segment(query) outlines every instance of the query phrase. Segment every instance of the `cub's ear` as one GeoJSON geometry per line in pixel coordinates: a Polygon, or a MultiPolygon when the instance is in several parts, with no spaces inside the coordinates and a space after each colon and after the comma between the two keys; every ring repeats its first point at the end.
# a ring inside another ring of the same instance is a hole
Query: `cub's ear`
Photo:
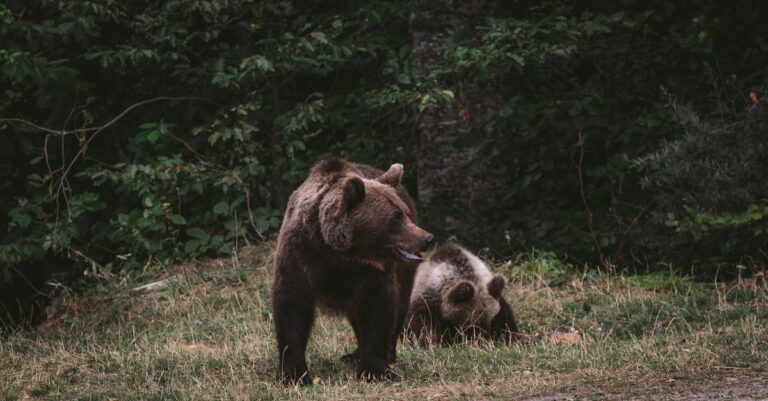
{"type": "Polygon", "coordinates": [[[400,183],[403,175],[404,168],[402,164],[397,163],[391,165],[389,169],[384,173],[375,179],[379,182],[393,187],[397,187],[400,183]]]}
{"type": "Polygon", "coordinates": [[[495,274],[492,280],[488,282],[487,286],[489,294],[493,297],[496,298],[500,297],[503,289],[504,289],[506,282],[505,278],[499,274],[495,274]]]}
{"type": "Polygon", "coordinates": [[[463,303],[468,301],[472,299],[474,295],[474,288],[470,282],[466,281],[461,281],[452,288],[449,293],[448,298],[449,302],[456,304],[463,303]]]}
{"type": "Polygon", "coordinates": [[[336,251],[345,251],[352,247],[353,228],[349,214],[350,210],[364,199],[365,195],[365,185],[359,177],[354,176],[341,178],[335,185],[336,186],[328,191],[320,202],[319,211],[319,221],[321,233],[325,242],[336,251]]]}

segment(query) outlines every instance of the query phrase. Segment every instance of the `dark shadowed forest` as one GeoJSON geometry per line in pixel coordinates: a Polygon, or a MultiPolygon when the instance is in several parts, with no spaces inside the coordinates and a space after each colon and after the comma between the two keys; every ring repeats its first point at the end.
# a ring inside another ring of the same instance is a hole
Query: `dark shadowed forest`
{"type": "Polygon", "coordinates": [[[633,271],[672,265],[687,273],[735,275],[762,271],[768,253],[768,27],[765,1],[675,2],[650,0],[406,2],[387,1],[257,0],[88,1],[10,0],[0,5],[0,278],[3,304],[52,291],[51,282],[66,285],[145,270],[151,266],[231,254],[236,248],[274,238],[287,199],[315,161],[334,155],[384,168],[395,162],[405,164],[405,184],[418,201],[422,224],[442,239],[455,238],[498,258],[538,251],[550,252],[569,264],[633,271]]]}

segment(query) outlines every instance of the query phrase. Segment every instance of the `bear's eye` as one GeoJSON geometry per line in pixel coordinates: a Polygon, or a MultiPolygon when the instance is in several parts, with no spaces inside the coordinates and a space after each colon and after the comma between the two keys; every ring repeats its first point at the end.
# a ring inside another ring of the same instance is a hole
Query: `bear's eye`
{"type": "Polygon", "coordinates": [[[404,214],[403,215],[402,211],[397,211],[393,216],[393,221],[398,222],[402,221],[404,214]]]}

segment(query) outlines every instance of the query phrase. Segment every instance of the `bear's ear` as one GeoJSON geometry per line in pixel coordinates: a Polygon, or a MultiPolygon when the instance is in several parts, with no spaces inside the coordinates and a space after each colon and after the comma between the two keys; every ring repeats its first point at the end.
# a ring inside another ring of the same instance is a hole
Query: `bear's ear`
{"type": "Polygon", "coordinates": [[[503,289],[506,283],[505,278],[499,274],[496,274],[491,281],[488,282],[487,286],[489,294],[493,297],[496,298],[500,297],[503,289]]]}
{"type": "Polygon", "coordinates": [[[353,207],[362,201],[365,195],[365,189],[364,184],[359,177],[354,176],[341,178],[336,187],[328,191],[320,202],[319,212],[320,228],[323,238],[327,244],[337,251],[345,251],[352,247],[352,242],[353,228],[349,212],[353,207]]]}
{"type": "Polygon", "coordinates": [[[379,182],[393,187],[397,187],[400,183],[403,175],[404,168],[402,164],[397,163],[391,165],[389,169],[384,173],[375,179],[379,182]]]}
{"type": "Polygon", "coordinates": [[[342,179],[341,186],[342,184],[343,200],[343,207],[347,210],[349,210],[355,206],[363,200],[365,196],[365,187],[363,182],[358,176],[353,176],[342,179]]]}
{"type": "Polygon", "coordinates": [[[471,300],[474,295],[474,288],[470,282],[466,281],[461,281],[452,288],[449,293],[448,298],[449,302],[456,304],[463,303],[471,300]]]}

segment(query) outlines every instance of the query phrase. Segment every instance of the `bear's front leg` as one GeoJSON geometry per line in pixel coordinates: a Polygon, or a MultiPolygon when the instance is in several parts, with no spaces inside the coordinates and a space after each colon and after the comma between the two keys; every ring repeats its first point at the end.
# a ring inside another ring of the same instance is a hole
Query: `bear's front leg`
{"type": "Polygon", "coordinates": [[[516,324],[515,318],[511,308],[505,299],[501,299],[499,303],[500,305],[500,310],[491,323],[490,331],[493,339],[503,341],[508,344],[518,340],[520,338],[520,334],[516,324]]]}
{"type": "Polygon", "coordinates": [[[398,276],[399,286],[397,292],[398,302],[396,324],[395,329],[395,333],[391,340],[388,352],[388,362],[393,365],[397,359],[397,343],[401,337],[405,338],[404,327],[410,304],[410,299],[412,291],[415,268],[408,266],[395,266],[396,273],[406,275],[402,280],[398,276]],[[402,273],[403,269],[411,269],[411,272],[402,273]]]}
{"type": "Polygon", "coordinates": [[[439,311],[435,310],[426,303],[422,301],[420,302],[414,302],[410,307],[409,315],[405,324],[407,326],[406,331],[407,335],[414,343],[424,347],[428,347],[442,342],[447,335],[448,328],[442,322],[439,315],[439,311]]]}
{"type": "Polygon", "coordinates": [[[385,273],[375,272],[376,278],[361,293],[361,298],[357,308],[348,316],[355,330],[358,341],[357,377],[366,380],[375,380],[390,377],[392,372],[390,366],[390,349],[393,339],[397,334],[395,330],[398,316],[398,302],[395,284],[385,273]]]}
{"type": "Polygon", "coordinates": [[[311,384],[305,357],[307,344],[314,318],[314,304],[307,292],[293,291],[287,286],[280,286],[277,281],[273,291],[273,317],[275,325],[278,345],[278,370],[276,376],[276,382],[283,384],[294,384],[307,385],[311,384]]]}

